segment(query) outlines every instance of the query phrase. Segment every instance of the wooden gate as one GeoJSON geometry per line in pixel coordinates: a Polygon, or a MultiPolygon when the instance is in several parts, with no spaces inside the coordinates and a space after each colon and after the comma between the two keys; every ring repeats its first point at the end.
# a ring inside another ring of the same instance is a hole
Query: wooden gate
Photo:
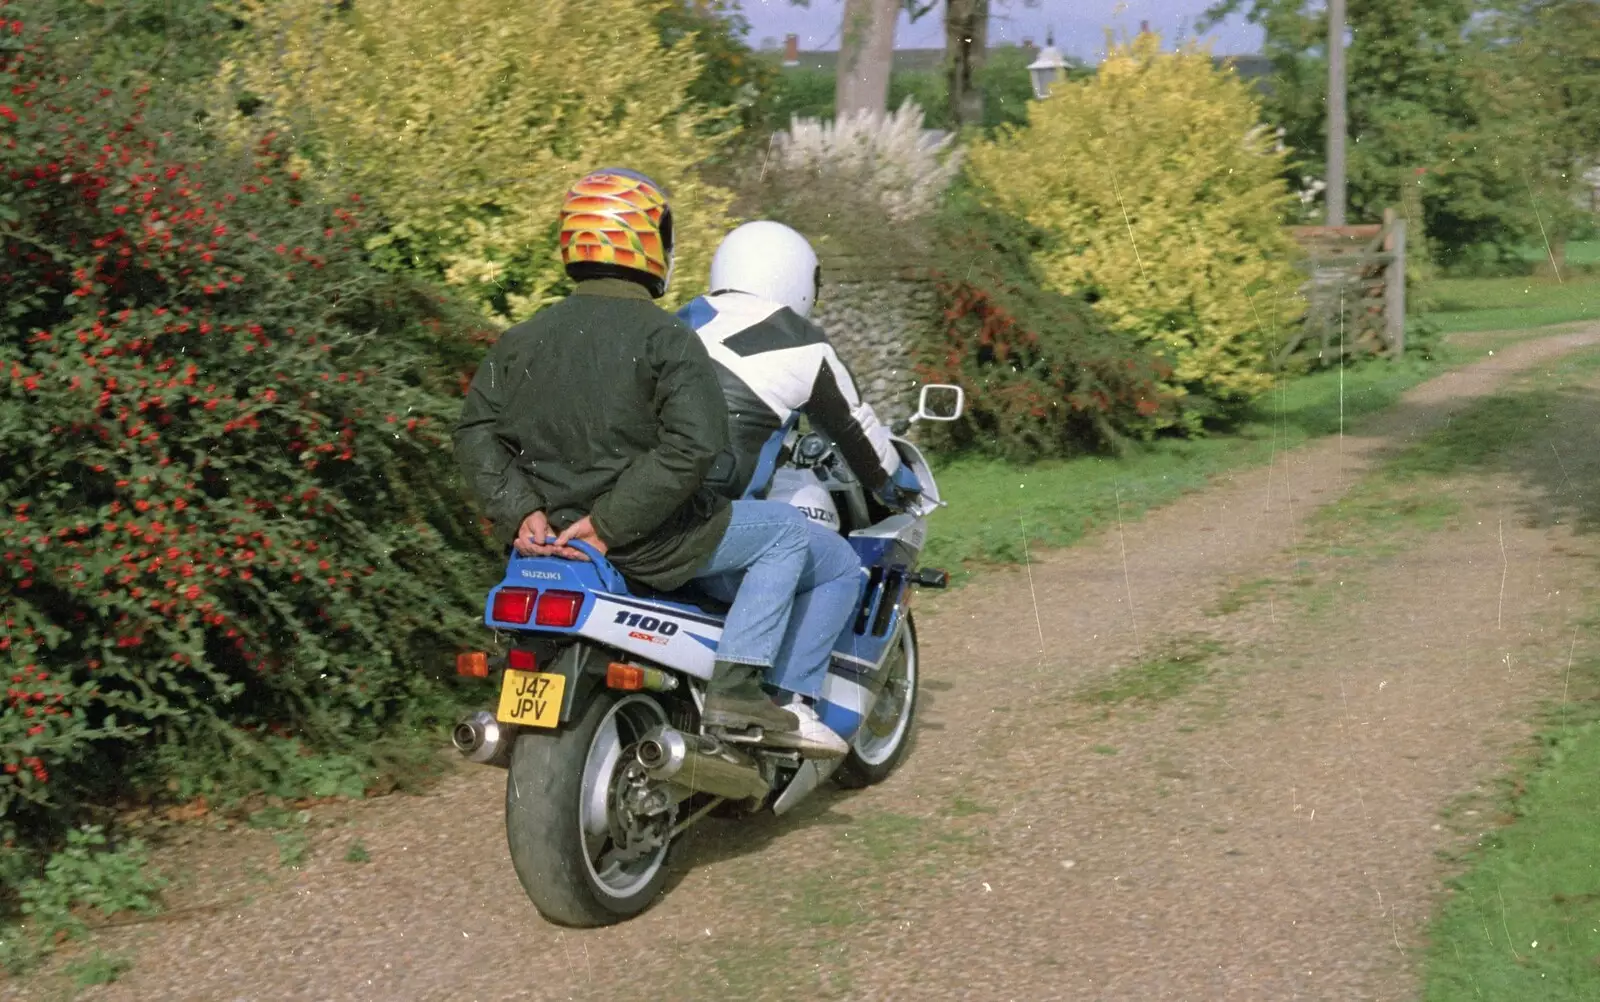
{"type": "Polygon", "coordinates": [[[1307,311],[1303,325],[1278,356],[1280,364],[1315,341],[1319,359],[1328,364],[1338,358],[1382,353],[1396,359],[1403,355],[1405,331],[1405,219],[1386,208],[1382,224],[1336,227],[1294,227],[1291,233],[1305,251],[1307,311]]]}

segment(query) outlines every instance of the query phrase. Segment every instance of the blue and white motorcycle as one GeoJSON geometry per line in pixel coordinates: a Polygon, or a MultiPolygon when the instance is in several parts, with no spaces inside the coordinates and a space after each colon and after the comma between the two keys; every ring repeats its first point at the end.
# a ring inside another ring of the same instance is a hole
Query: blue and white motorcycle
{"type": "Polygon", "coordinates": [[[887,778],[907,753],[917,705],[919,656],[909,605],[913,586],[946,587],[946,573],[917,567],[929,514],[944,504],[924,456],[902,436],[914,420],[955,420],[964,402],[958,386],[924,386],[916,415],[895,425],[894,445],[920,483],[920,495],[903,511],[890,511],[867,493],[828,438],[790,430],[767,498],[796,504],[811,519],[845,535],[860,557],[866,584],[857,614],[838,638],[817,711],[824,721],[851,744],[845,758],[811,760],[796,752],[711,735],[698,720],[726,607],[690,589],[665,594],[632,585],[598,553],[588,548],[589,562],[512,555],[503,580],[489,592],[484,621],[500,635],[504,655],[467,654],[458,659],[458,672],[481,676],[502,672],[497,708],[464,717],[452,733],[454,746],[472,762],[508,767],[506,827],[512,861],[525,891],[546,919],[568,926],[606,926],[647,909],[665,882],[667,853],[675,838],[713,810],[787,812],[829,777],[848,788],[871,785],[887,778]],[[954,402],[941,414],[929,408],[936,395],[954,402]]]}

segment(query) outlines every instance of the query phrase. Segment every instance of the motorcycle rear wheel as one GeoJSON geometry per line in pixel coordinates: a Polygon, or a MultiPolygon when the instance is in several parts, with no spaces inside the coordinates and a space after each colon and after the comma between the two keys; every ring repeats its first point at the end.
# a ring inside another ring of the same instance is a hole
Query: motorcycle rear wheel
{"type": "Polygon", "coordinates": [[[616,812],[615,788],[633,746],[650,728],[669,722],[665,710],[652,698],[641,695],[622,696],[603,690],[574,724],[555,734],[522,732],[516,739],[509,764],[506,797],[506,829],[511,858],[520,883],[540,914],[553,923],[573,928],[612,925],[644,912],[657,897],[665,881],[672,817],[658,819],[659,846],[630,852],[614,840],[618,826],[628,827],[616,812]]]}
{"type": "Polygon", "coordinates": [[[889,675],[883,691],[852,740],[850,749],[834,774],[835,782],[844,787],[854,789],[875,785],[887,779],[903,760],[911,745],[917,707],[920,666],[918,646],[914,623],[907,612],[907,620],[897,644],[899,649],[889,652],[889,675]]]}

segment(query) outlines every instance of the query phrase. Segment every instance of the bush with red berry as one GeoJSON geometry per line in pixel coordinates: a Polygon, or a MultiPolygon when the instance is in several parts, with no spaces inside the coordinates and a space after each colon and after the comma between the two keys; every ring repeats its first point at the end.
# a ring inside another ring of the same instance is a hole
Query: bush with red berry
{"type": "Polygon", "coordinates": [[[1124,439],[1148,437],[1179,422],[1182,411],[1203,402],[1196,397],[1180,397],[1162,382],[1171,376],[1170,364],[1100,322],[1085,301],[1044,290],[1030,262],[1033,245],[1040,237],[1022,223],[982,203],[970,190],[957,190],[937,222],[932,268],[944,307],[942,321],[918,345],[918,374],[922,381],[962,385],[968,403],[961,420],[926,430],[934,444],[958,451],[968,450],[1024,461],[1116,449],[1124,439]]]}
{"type": "Polygon", "coordinates": [[[484,537],[458,489],[447,431],[458,410],[455,375],[467,366],[473,315],[432,291],[371,268],[361,249],[371,224],[358,194],[332,205],[317,200],[288,167],[284,142],[268,134],[241,152],[206,141],[189,109],[89,82],[52,51],[48,31],[21,18],[19,5],[0,0],[0,673],[6,676],[0,718],[0,841],[72,804],[93,786],[103,792],[151,744],[220,739],[242,748],[261,730],[290,731],[309,746],[339,746],[382,729],[437,684],[428,658],[472,629],[487,563],[484,537]]]}

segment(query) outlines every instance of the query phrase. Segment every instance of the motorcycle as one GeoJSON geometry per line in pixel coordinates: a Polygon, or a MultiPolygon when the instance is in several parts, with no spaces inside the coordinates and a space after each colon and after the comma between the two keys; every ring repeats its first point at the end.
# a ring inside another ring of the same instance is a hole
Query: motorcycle
{"type": "Polygon", "coordinates": [[[844,758],[814,759],[790,749],[765,747],[749,735],[713,734],[699,720],[727,607],[690,586],[667,594],[631,583],[595,550],[575,541],[588,561],[511,555],[503,580],[488,593],[484,620],[505,642],[503,655],[470,652],[457,657],[459,674],[501,678],[497,706],[464,717],[452,731],[453,746],[471,762],[507,768],[506,833],[515,872],[538,912],[557,924],[580,927],[614,924],[644,912],[664,886],[668,850],[684,830],[714,811],[787,813],[828,779],[852,789],[885,781],[909,748],[917,703],[920,658],[909,604],[913,587],[944,588],[946,573],[918,567],[929,515],[944,504],[923,453],[903,437],[916,420],[953,421],[965,404],[959,386],[924,385],[916,413],[891,427],[893,445],[919,482],[921,492],[902,510],[892,510],[867,493],[831,441],[816,431],[787,430],[767,498],[795,504],[812,521],[844,534],[860,558],[865,585],[855,616],[837,638],[817,709],[821,719],[851,745],[844,758]],[[932,406],[936,394],[953,395],[953,405],[938,413],[932,406]]]}

